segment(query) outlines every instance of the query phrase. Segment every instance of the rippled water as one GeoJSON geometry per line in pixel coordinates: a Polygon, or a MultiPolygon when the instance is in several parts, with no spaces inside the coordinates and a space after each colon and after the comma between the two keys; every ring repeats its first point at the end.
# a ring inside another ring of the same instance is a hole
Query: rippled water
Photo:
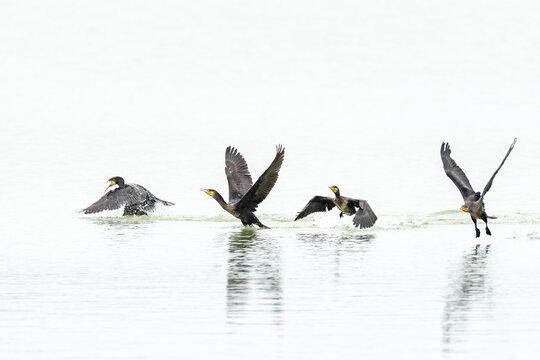
{"type": "MultiPolygon", "coordinates": [[[[272,216],[265,219],[272,228],[267,230],[243,228],[233,221],[175,218],[153,218],[75,217],[60,223],[56,218],[42,217],[42,232],[26,234],[23,240],[2,243],[0,283],[2,290],[0,297],[0,353],[3,358],[53,358],[57,359],[136,358],[348,358],[357,357],[380,358],[481,358],[485,357],[520,358],[539,350],[537,339],[540,334],[540,290],[537,258],[540,253],[540,224],[492,223],[493,236],[474,239],[473,224],[455,224],[451,215],[435,215],[443,224],[415,226],[394,225],[361,232],[337,221],[331,226],[324,222],[324,217],[293,223],[272,216]]],[[[402,221],[386,215],[390,224],[402,221]]]]}

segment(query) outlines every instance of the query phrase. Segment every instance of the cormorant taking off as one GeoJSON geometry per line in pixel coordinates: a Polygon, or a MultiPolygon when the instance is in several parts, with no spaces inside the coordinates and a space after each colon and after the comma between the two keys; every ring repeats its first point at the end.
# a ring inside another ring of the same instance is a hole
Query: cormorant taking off
{"type": "Polygon", "coordinates": [[[303,218],[312,213],[317,212],[330,211],[335,205],[341,211],[340,218],[343,217],[343,214],[350,215],[354,215],[353,222],[354,226],[362,228],[367,228],[371,227],[375,224],[377,217],[366,200],[354,199],[342,196],[340,194],[339,188],[335,186],[328,187],[334,192],[335,198],[320,196],[314,196],[298,214],[295,219],[296,220],[303,218]]]}
{"type": "Polygon", "coordinates": [[[486,226],[485,230],[487,235],[491,235],[491,232],[488,227],[488,218],[494,218],[488,216],[485,211],[483,199],[485,195],[492,186],[493,180],[496,175],[513,149],[517,139],[515,138],[508,151],[500,164],[485,186],[482,193],[474,191],[468,179],[462,170],[450,156],[451,152],[449,143],[442,143],[440,151],[444,169],[447,175],[454,183],[460,192],[464,200],[464,204],[461,208],[462,211],[470,213],[471,218],[475,226],[476,235],[477,239],[480,235],[480,231],[477,226],[477,219],[481,219],[485,222],[486,226]]]}
{"type": "Polygon", "coordinates": [[[137,184],[125,184],[123,177],[114,177],[108,180],[108,185],[105,191],[116,184],[117,188],[106,193],[97,201],[85,209],[80,211],[86,214],[100,212],[106,210],[113,210],[125,205],[124,211],[123,215],[147,215],[147,212],[153,210],[157,202],[167,206],[175,205],[173,203],[162,200],[153,195],[152,193],[142,186],[137,184]]]}
{"type": "Polygon", "coordinates": [[[229,188],[229,202],[227,203],[219,193],[213,189],[200,189],[204,192],[215,199],[221,206],[225,210],[237,218],[239,218],[244,226],[252,225],[254,224],[262,228],[266,228],[254,214],[258,206],[267,196],[273,187],[277,180],[279,171],[284,159],[284,155],[285,151],[281,144],[276,147],[277,152],[273,161],[264,173],[257,180],[254,185],[245,160],[238,150],[231,146],[227,147],[225,154],[225,172],[227,177],[229,188]]]}

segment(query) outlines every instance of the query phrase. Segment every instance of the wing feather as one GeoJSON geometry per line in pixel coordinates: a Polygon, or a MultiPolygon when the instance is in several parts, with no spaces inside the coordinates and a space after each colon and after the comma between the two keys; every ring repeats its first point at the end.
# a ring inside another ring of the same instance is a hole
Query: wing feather
{"type": "Polygon", "coordinates": [[[322,212],[331,210],[335,205],[332,198],[321,196],[314,196],[298,214],[294,220],[298,220],[303,218],[315,212],[322,212]]]}
{"type": "Polygon", "coordinates": [[[237,208],[251,211],[255,211],[259,203],[265,199],[277,181],[280,169],[284,159],[285,150],[282,145],[278,145],[276,148],[277,153],[274,159],[270,165],[262,175],[258,179],[255,183],[237,203],[237,208]]]}
{"type": "Polygon", "coordinates": [[[229,202],[237,201],[241,199],[248,191],[252,187],[253,183],[246,161],[236,148],[230,146],[226,148],[225,159],[225,170],[229,187],[229,202]]]}
{"type": "Polygon", "coordinates": [[[139,191],[138,191],[131,186],[127,185],[124,187],[120,188],[110,191],[105,194],[98,200],[94,203],[88,207],[80,211],[86,214],[90,214],[107,210],[114,210],[119,208],[124,205],[133,203],[139,201],[140,197],[139,191]]]}
{"type": "Polygon", "coordinates": [[[517,140],[517,138],[515,138],[508,151],[503,159],[501,163],[488,182],[485,186],[485,187],[482,193],[482,197],[488,192],[492,185],[494,179],[497,174],[505,162],[511,152],[512,151],[517,140]]]}
{"type": "Polygon", "coordinates": [[[354,205],[358,207],[358,209],[353,219],[354,226],[361,228],[367,228],[371,227],[376,223],[377,217],[367,201],[365,200],[355,199],[354,205]]]}
{"type": "Polygon", "coordinates": [[[449,144],[442,142],[440,153],[446,175],[453,181],[456,186],[460,192],[464,200],[475,193],[467,177],[463,171],[450,156],[451,152],[449,144]]]}

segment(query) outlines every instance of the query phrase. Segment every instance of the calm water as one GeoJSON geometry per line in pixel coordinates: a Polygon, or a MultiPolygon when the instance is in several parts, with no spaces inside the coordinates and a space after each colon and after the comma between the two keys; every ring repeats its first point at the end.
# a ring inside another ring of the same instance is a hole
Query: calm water
{"type": "Polygon", "coordinates": [[[0,359],[398,359],[479,358],[530,359],[539,352],[540,324],[540,162],[538,2],[499,0],[488,2],[428,2],[421,0],[373,2],[310,0],[288,2],[235,0],[159,1],[95,0],[91,2],[21,0],[0,2],[0,330],[0,359]],[[272,230],[245,230],[199,188],[216,188],[227,198],[223,155],[228,144],[237,147],[247,160],[254,180],[266,169],[280,143],[286,146],[285,160],[275,187],[256,214],[272,230]],[[480,191],[500,162],[515,136],[519,139],[486,198],[493,236],[476,239],[470,218],[458,211],[462,197],[443,172],[439,152],[441,141],[450,141],[453,157],[480,191]],[[160,198],[177,203],[174,208],[160,209],[152,217],[122,218],[116,213],[85,217],[75,212],[97,200],[112,175],[143,185],[160,198]],[[338,185],[344,195],[367,199],[379,217],[376,227],[366,231],[351,229],[350,218],[339,219],[336,211],[296,222],[290,221],[313,195],[330,195],[329,185],[338,185]]]}

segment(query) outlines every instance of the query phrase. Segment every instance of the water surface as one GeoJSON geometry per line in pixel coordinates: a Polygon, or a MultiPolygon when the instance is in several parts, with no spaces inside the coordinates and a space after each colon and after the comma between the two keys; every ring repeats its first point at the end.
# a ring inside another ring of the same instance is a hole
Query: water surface
{"type": "Polygon", "coordinates": [[[0,352],[4,358],[94,359],[99,358],[289,358],[351,358],[360,356],[371,358],[519,358],[538,350],[536,339],[540,334],[540,286],[536,280],[540,274],[536,261],[540,248],[539,224],[498,223],[491,226],[494,236],[475,239],[473,224],[453,224],[454,220],[433,214],[446,224],[383,228],[361,231],[336,221],[332,227],[313,219],[294,223],[271,217],[265,219],[272,228],[265,230],[242,228],[238,222],[175,218],[154,218],[74,217],[61,224],[49,218],[49,228],[14,242],[3,242],[0,305],[1,331],[0,352]]]}

